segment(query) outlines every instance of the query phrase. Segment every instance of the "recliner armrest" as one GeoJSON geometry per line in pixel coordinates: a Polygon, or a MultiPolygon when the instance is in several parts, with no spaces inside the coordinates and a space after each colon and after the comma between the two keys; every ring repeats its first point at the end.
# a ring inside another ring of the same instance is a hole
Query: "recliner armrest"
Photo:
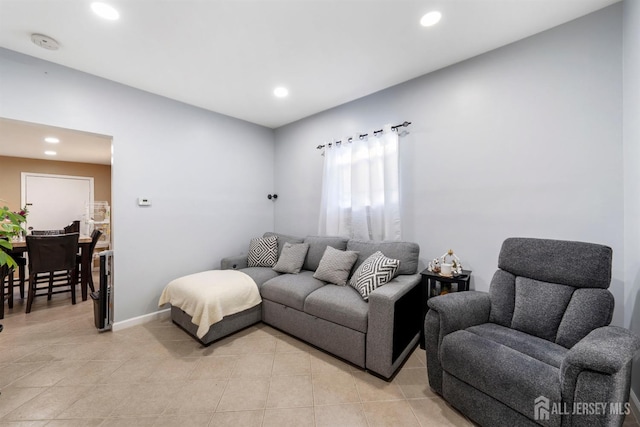
{"type": "Polygon", "coordinates": [[[465,329],[472,326],[488,322],[491,305],[488,293],[475,291],[468,291],[466,292],[458,292],[431,298],[428,301],[428,307],[438,313],[440,320],[440,330],[439,332],[441,337],[457,330],[465,329]]]}
{"type": "Polygon", "coordinates": [[[241,255],[226,257],[220,260],[220,267],[222,270],[229,269],[240,269],[248,267],[248,254],[243,254],[245,255],[241,255]]]}
{"type": "Polygon", "coordinates": [[[561,367],[562,375],[573,367],[582,370],[588,370],[608,374],[614,374],[623,368],[633,357],[640,348],[640,338],[623,328],[614,326],[608,326],[595,329],[570,349],[562,363],[561,367]]]}
{"type": "MultiPolygon", "coordinates": [[[[572,347],[567,353],[560,367],[560,374],[562,401],[569,407],[573,406],[574,402],[607,402],[622,404],[628,400],[631,375],[631,367],[632,359],[640,347],[640,339],[629,331],[623,328],[612,326],[605,326],[594,330],[572,347]]],[[[624,414],[611,414],[601,418],[602,424],[621,425],[624,414]]],[[[597,425],[592,422],[588,425],[597,425]]]]}
{"type": "Polygon", "coordinates": [[[436,392],[442,395],[442,366],[440,362],[440,349],[443,338],[450,333],[489,321],[491,304],[489,294],[484,292],[467,291],[465,292],[458,292],[431,298],[428,301],[429,310],[424,320],[425,347],[427,358],[427,366],[429,385],[436,392]]]}

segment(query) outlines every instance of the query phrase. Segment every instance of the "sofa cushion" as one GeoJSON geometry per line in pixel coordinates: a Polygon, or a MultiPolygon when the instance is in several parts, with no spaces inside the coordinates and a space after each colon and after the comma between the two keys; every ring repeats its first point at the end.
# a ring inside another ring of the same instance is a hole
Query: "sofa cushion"
{"type": "Polygon", "coordinates": [[[290,243],[292,244],[301,243],[305,240],[303,238],[294,236],[288,235],[272,232],[265,232],[262,237],[268,237],[273,236],[277,237],[278,247],[278,257],[282,253],[285,243],[290,243]]]}
{"type": "Polygon", "coordinates": [[[301,243],[293,244],[289,242],[286,242],[276,264],[272,270],[282,273],[296,274],[300,272],[308,251],[309,245],[306,243],[301,243]]]}
{"type": "Polygon", "coordinates": [[[310,294],[306,299],[304,305],[304,310],[306,313],[343,326],[365,333],[367,332],[367,326],[369,305],[360,297],[359,293],[352,288],[347,286],[340,286],[329,284],[318,289],[310,294]]]}
{"type": "Polygon", "coordinates": [[[335,249],[328,245],[317,269],[313,275],[316,279],[342,286],[346,285],[348,279],[352,268],[358,256],[358,252],[346,251],[335,249]]]}
{"type": "Polygon", "coordinates": [[[515,284],[515,307],[511,327],[526,333],[555,342],[557,331],[575,288],[569,286],[552,283],[548,283],[522,277],[516,277],[515,284]]]}
{"type": "Polygon", "coordinates": [[[310,246],[303,267],[304,270],[316,271],[327,246],[330,246],[336,249],[342,250],[346,250],[348,239],[342,237],[330,236],[307,236],[304,240],[305,243],[309,243],[310,246]]]}
{"type": "Polygon", "coordinates": [[[349,282],[349,285],[358,291],[366,302],[370,293],[374,291],[378,287],[382,286],[394,278],[399,267],[401,261],[386,257],[382,252],[377,251],[361,264],[354,273],[349,282]]]}
{"type": "Polygon", "coordinates": [[[248,267],[273,267],[277,259],[277,237],[273,236],[258,238],[251,239],[248,254],[248,267]]]}
{"type": "Polygon", "coordinates": [[[400,261],[400,266],[397,274],[416,274],[418,269],[419,257],[419,245],[411,242],[391,241],[369,241],[353,239],[348,241],[346,249],[359,252],[358,260],[355,265],[355,270],[370,256],[379,250],[386,256],[400,261]]]}
{"type": "Polygon", "coordinates": [[[268,267],[250,267],[239,270],[248,275],[254,280],[258,287],[260,289],[265,282],[271,279],[280,275],[279,273],[268,267]]]}
{"type": "Polygon", "coordinates": [[[468,331],[513,349],[554,367],[559,368],[568,350],[562,346],[544,339],[540,338],[506,327],[492,323],[487,323],[475,326],[465,329],[468,331]]]}
{"type": "Polygon", "coordinates": [[[313,278],[313,272],[307,271],[301,271],[298,275],[286,274],[280,275],[264,283],[260,289],[261,295],[263,299],[267,299],[298,310],[303,311],[305,300],[309,294],[325,285],[323,281],[313,278]]]}
{"type": "Polygon", "coordinates": [[[533,413],[535,399],[544,396],[552,402],[561,402],[560,369],[555,367],[501,343],[466,330],[460,330],[444,336],[439,355],[442,368],[451,375],[499,401],[516,411],[530,418],[533,413]]]}

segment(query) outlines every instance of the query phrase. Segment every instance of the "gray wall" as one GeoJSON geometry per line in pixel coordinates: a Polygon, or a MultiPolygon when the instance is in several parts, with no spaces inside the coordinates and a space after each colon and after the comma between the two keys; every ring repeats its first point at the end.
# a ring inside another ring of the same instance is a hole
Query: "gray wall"
{"type": "MultiPolygon", "coordinates": [[[[404,239],[418,242],[425,262],[452,248],[460,255],[464,266],[473,270],[472,287],[485,291],[496,268],[500,245],[507,236],[527,236],[599,242],[614,248],[613,292],[618,302],[613,322],[623,324],[624,274],[622,136],[622,4],[616,5],[524,40],[292,124],[276,130],[275,183],[279,198],[275,205],[275,230],[300,235],[317,232],[323,157],[315,147],[336,137],[378,129],[385,123],[413,122],[401,140],[402,192],[404,208],[404,239]]],[[[390,54],[387,60],[402,61],[402,55],[390,54]]]]}
{"type": "Polygon", "coordinates": [[[109,135],[113,137],[114,161],[112,172],[113,237],[115,253],[115,320],[120,321],[156,311],[160,293],[169,280],[182,275],[217,267],[221,257],[246,251],[250,238],[273,228],[273,204],[265,196],[273,191],[274,135],[273,130],[193,107],[47,62],[0,48],[0,116],[15,119],[109,135]],[[137,197],[149,197],[153,205],[142,209],[135,204],[137,197]]]}
{"type": "MultiPolygon", "coordinates": [[[[630,325],[630,329],[640,335],[640,314],[637,309],[638,305],[640,282],[640,2],[636,0],[624,0],[623,32],[623,85],[624,89],[623,100],[623,141],[624,177],[625,191],[624,195],[625,205],[625,241],[625,325],[630,325]]],[[[637,360],[633,367],[632,388],[636,396],[640,395],[640,364],[637,360]]]]}

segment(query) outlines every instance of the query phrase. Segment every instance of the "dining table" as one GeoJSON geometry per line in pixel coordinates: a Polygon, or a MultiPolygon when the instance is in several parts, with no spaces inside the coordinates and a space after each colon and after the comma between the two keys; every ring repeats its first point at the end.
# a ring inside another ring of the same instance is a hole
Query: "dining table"
{"type": "MultiPolygon", "coordinates": [[[[80,280],[82,300],[86,301],[88,297],[88,288],[90,276],[92,269],[92,254],[90,248],[92,240],[90,236],[80,235],[78,241],[78,246],[80,251],[81,261],[81,275],[80,280]]],[[[12,249],[8,251],[11,254],[20,255],[27,252],[26,237],[21,237],[17,239],[12,239],[12,249]]]]}

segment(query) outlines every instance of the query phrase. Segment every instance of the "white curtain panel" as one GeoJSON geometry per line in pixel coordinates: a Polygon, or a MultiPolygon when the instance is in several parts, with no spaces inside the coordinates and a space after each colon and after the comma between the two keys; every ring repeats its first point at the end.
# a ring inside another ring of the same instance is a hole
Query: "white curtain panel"
{"type": "Polygon", "coordinates": [[[399,169],[398,134],[387,124],[381,133],[360,139],[358,135],[354,136],[351,143],[346,142],[346,137],[341,144],[333,144],[325,148],[322,196],[319,230],[320,235],[336,235],[367,240],[401,240],[401,228],[399,192],[399,169]]]}

